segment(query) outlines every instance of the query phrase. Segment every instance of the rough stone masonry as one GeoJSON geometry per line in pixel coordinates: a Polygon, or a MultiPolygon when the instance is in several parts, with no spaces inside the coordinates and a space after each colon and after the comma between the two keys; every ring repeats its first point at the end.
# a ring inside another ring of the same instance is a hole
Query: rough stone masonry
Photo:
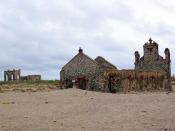
{"type": "Polygon", "coordinates": [[[60,73],[61,84],[62,88],[71,88],[73,87],[88,90],[100,91],[105,92],[113,92],[113,93],[121,91],[125,92],[134,91],[152,91],[159,90],[164,91],[171,90],[171,65],[170,52],[168,48],[165,49],[165,58],[159,55],[159,49],[157,43],[151,39],[143,45],[144,51],[144,56],[140,58],[140,55],[138,51],[135,52],[135,69],[119,70],[112,64],[102,57],[98,56],[95,60],[91,58],[82,52],[84,51],[80,48],[78,54],[69,61],[62,69],[60,73]]]}
{"type": "Polygon", "coordinates": [[[12,69],[14,70],[10,70],[4,71],[4,81],[40,81],[41,79],[41,75],[35,75],[21,76],[21,71],[19,68],[18,70],[12,69]]]}

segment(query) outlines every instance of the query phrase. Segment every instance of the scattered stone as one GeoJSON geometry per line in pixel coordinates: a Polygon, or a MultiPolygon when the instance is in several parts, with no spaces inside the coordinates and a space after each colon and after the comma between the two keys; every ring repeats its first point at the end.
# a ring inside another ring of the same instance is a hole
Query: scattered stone
{"type": "Polygon", "coordinates": [[[11,102],[11,104],[15,104],[15,102],[11,102]]]}
{"type": "Polygon", "coordinates": [[[4,91],[0,89],[0,93],[4,93],[4,91]]]}
{"type": "Polygon", "coordinates": [[[26,92],[27,91],[23,89],[19,90],[22,92],[26,92]]]}
{"type": "Polygon", "coordinates": [[[13,91],[20,91],[20,89],[15,88],[13,89],[11,90],[13,91]]]}
{"type": "Polygon", "coordinates": [[[168,95],[172,92],[169,91],[165,93],[167,94],[168,95]]]}
{"type": "Polygon", "coordinates": [[[37,92],[37,90],[33,89],[31,89],[31,92],[37,92]]]}
{"type": "Polygon", "coordinates": [[[56,89],[52,86],[47,87],[50,89],[56,89]]]}

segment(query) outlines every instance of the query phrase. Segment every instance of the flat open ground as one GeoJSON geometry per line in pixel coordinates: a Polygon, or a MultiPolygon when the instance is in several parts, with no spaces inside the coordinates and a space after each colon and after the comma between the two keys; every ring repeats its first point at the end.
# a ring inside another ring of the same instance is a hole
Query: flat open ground
{"type": "Polygon", "coordinates": [[[33,92],[10,92],[0,93],[0,131],[175,131],[175,93],[169,93],[164,92],[154,93],[147,93],[125,94],[113,94],[107,93],[93,92],[76,89],[67,89],[65,90],[53,90],[49,92],[45,91],[33,92]]]}

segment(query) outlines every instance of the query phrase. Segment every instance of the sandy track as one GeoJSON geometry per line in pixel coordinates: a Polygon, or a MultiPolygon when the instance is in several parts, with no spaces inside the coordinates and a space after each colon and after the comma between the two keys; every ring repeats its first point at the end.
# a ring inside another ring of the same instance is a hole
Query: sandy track
{"type": "Polygon", "coordinates": [[[0,131],[40,131],[175,131],[175,93],[166,94],[162,92],[160,93],[153,93],[121,94],[114,94],[94,92],[85,91],[77,89],[68,89],[66,90],[57,90],[49,92],[37,92],[33,93],[27,92],[23,93],[19,92],[12,92],[0,93],[0,131]]]}

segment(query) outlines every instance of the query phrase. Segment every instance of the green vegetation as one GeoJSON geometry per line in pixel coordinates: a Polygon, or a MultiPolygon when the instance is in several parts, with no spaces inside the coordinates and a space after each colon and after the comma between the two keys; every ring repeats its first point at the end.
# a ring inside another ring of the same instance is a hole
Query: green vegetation
{"type": "Polygon", "coordinates": [[[11,84],[23,84],[21,83],[28,84],[51,84],[55,85],[59,84],[60,81],[58,80],[43,80],[39,81],[0,81],[0,85],[11,84]]]}

